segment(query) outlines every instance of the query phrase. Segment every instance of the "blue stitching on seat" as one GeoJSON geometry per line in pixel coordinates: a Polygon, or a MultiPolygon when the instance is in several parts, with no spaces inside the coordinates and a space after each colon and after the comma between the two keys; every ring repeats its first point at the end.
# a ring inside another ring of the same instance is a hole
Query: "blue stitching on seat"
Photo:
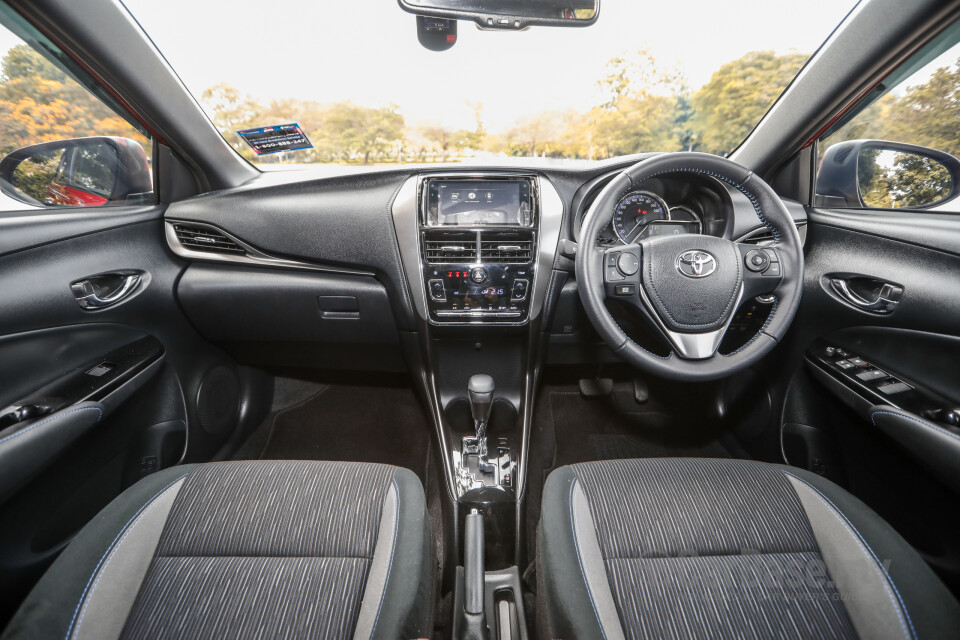
{"type": "Polygon", "coordinates": [[[191,473],[187,472],[173,480],[146,502],[128,521],[107,548],[87,582],[76,607],[65,637],[67,639],[71,638],[75,623],[78,629],[80,621],[77,617],[88,593],[92,592],[91,585],[95,578],[98,583],[102,564],[105,569],[104,561],[125,537],[132,525],[154,502],[157,498],[178,482],[191,473]]]}
{"type": "Polygon", "coordinates": [[[578,479],[575,477],[570,486],[568,501],[570,514],[571,533],[573,534],[573,540],[575,548],[575,552],[580,570],[588,596],[602,635],[606,639],[605,631],[596,608],[593,596],[584,571],[578,542],[576,532],[576,527],[573,516],[572,494],[578,479]]]}
{"type": "Polygon", "coordinates": [[[371,630],[371,637],[373,637],[377,627],[389,584],[397,542],[400,516],[400,495],[399,488],[396,481],[396,476],[394,474],[393,485],[397,495],[395,526],[393,544],[391,550],[390,562],[388,566],[388,572],[384,584],[383,592],[382,592],[375,622],[371,630]]]}
{"type": "Polygon", "coordinates": [[[30,431],[33,429],[76,412],[88,410],[96,410],[100,413],[97,419],[97,423],[102,419],[103,411],[98,407],[89,406],[70,410],[48,418],[0,439],[0,444],[5,442],[30,431]]]}
{"type": "Polygon", "coordinates": [[[871,413],[871,420],[873,424],[879,428],[875,421],[874,416],[881,414],[891,415],[913,421],[929,429],[935,430],[960,441],[960,436],[952,432],[937,425],[912,416],[883,410],[879,410],[871,413]]]}
{"type": "Polygon", "coordinates": [[[749,199],[754,208],[759,220],[772,232],[774,239],[774,244],[779,243],[780,239],[778,230],[768,222],[763,214],[756,197],[743,186],[731,179],[718,173],[709,170],[690,168],[679,168],[661,171],[647,176],[644,180],[669,173],[678,172],[689,172],[711,176],[735,187],[749,199]]]}
{"type": "Polygon", "coordinates": [[[897,614],[904,631],[908,633],[913,638],[917,638],[916,632],[908,611],[899,591],[892,578],[883,566],[875,553],[855,526],[835,504],[818,489],[805,480],[787,471],[782,471],[786,475],[791,476],[808,487],[832,508],[835,516],[841,519],[856,535],[862,550],[868,551],[880,572],[887,580],[887,592],[889,596],[895,594],[900,606],[897,614]],[[909,625],[909,630],[904,622],[904,617],[909,625]],[[889,587],[893,589],[892,594],[889,587]]]}

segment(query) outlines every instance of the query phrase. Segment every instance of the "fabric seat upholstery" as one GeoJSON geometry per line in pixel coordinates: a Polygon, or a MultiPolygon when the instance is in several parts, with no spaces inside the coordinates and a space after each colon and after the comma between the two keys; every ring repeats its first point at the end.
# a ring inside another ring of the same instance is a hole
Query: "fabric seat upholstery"
{"type": "Polygon", "coordinates": [[[312,461],[246,461],[179,466],[151,475],[124,492],[80,532],[30,594],[7,629],[4,638],[308,638],[410,638],[430,635],[433,594],[432,541],[422,485],[412,472],[387,465],[312,461]]]}
{"type": "Polygon", "coordinates": [[[907,542],[860,501],[836,485],[816,475],[795,468],[741,460],[701,459],[641,459],[595,462],[562,467],[551,474],[545,485],[539,534],[538,589],[542,605],[541,638],[898,638],[955,637],[960,624],[960,605],[907,542]]]}

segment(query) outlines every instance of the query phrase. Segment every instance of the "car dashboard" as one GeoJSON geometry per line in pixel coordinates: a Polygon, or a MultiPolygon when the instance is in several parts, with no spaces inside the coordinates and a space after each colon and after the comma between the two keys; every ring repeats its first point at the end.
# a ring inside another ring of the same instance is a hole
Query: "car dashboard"
{"type": "MultiPolygon", "coordinates": [[[[166,239],[172,251],[188,262],[176,290],[184,311],[203,336],[248,366],[361,373],[410,373],[426,399],[443,452],[446,485],[451,496],[468,505],[474,488],[491,482],[507,495],[522,495],[536,384],[547,367],[617,360],[586,321],[577,290],[575,260],[578,241],[611,246],[663,234],[699,233],[763,245],[766,231],[751,202],[736,189],[713,177],[691,173],[658,176],[621,195],[610,224],[594,239],[579,238],[580,223],[601,192],[635,157],[574,170],[506,167],[423,166],[313,179],[308,171],[265,175],[245,186],[172,204],[165,213],[166,239]],[[478,474],[464,462],[469,456],[460,439],[472,426],[464,400],[468,379],[478,372],[495,378],[498,399],[494,414],[499,425],[515,425],[498,437],[498,474],[478,474]]],[[[721,353],[732,352],[760,328],[770,312],[770,301],[747,300],[734,319],[721,353]]],[[[624,319],[631,336],[654,351],[664,348],[624,319]]],[[[806,221],[802,205],[786,203],[800,229],[806,221]]],[[[499,513],[505,528],[514,528],[516,513],[499,513]]],[[[501,560],[505,565],[515,549],[503,548],[501,560]]]]}

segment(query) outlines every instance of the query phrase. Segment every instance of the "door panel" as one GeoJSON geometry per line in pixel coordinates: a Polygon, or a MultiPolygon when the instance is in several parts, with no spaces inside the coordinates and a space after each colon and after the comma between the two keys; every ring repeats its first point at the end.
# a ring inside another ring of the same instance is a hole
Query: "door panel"
{"type": "Polygon", "coordinates": [[[930,437],[960,438],[960,431],[937,410],[960,406],[960,219],[955,216],[905,213],[812,211],[809,216],[805,281],[802,305],[786,342],[793,376],[786,395],[781,425],[782,447],[788,462],[816,471],[841,483],[879,513],[917,548],[955,591],[960,591],[960,527],[955,516],[960,500],[950,469],[952,464],[960,470],[960,459],[944,460],[955,453],[947,448],[929,449],[930,437]],[[861,310],[838,296],[829,281],[838,274],[870,278],[903,286],[902,296],[888,315],[861,310]],[[908,432],[886,418],[893,413],[905,415],[912,429],[908,432]]]}
{"type": "Polygon", "coordinates": [[[169,250],[164,239],[161,207],[149,209],[112,210],[109,215],[53,212],[24,213],[0,217],[0,297],[0,407],[22,406],[33,407],[19,423],[9,410],[0,415],[0,462],[11,476],[0,498],[0,564],[0,626],[4,623],[38,576],[77,531],[122,490],[145,475],[183,461],[208,460],[262,416],[263,377],[249,375],[228,356],[202,338],[183,315],[173,291],[186,265],[169,250]],[[100,274],[136,273],[141,276],[128,296],[102,309],[82,307],[70,284],[100,274]],[[235,390],[227,426],[212,430],[199,399],[222,410],[215,397],[201,398],[203,380],[216,391],[227,385],[235,390]],[[10,237],[17,238],[23,249],[11,245],[10,237]]]}

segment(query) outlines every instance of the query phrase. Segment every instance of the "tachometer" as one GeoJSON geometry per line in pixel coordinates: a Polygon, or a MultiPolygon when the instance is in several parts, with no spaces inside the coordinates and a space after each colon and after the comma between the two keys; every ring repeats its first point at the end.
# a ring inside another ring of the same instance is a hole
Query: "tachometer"
{"type": "Polygon", "coordinates": [[[669,209],[663,200],[654,194],[646,191],[637,191],[628,194],[619,201],[612,222],[613,229],[621,240],[628,244],[635,241],[650,223],[669,219],[669,209]]]}

